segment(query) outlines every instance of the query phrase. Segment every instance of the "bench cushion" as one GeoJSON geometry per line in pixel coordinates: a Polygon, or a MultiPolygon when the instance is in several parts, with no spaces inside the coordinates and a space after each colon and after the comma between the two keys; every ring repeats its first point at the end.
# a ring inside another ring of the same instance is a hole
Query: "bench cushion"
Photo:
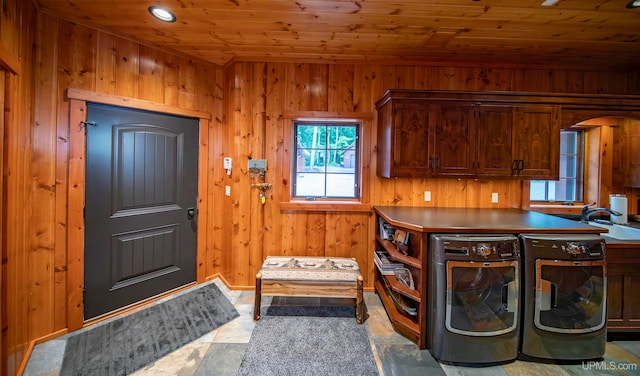
{"type": "Polygon", "coordinates": [[[260,271],[263,280],[294,280],[317,281],[355,282],[360,274],[361,274],[357,263],[353,258],[332,257],[288,256],[268,256],[265,260],[260,271]]]}

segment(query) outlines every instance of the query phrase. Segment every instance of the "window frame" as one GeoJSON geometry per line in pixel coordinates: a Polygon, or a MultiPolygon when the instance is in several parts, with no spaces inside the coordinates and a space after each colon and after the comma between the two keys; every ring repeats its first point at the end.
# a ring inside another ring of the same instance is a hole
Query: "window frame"
{"type": "Polygon", "coordinates": [[[360,134],[362,127],[361,122],[347,121],[293,121],[294,135],[294,140],[293,145],[295,161],[291,164],[292,196],[297,199],[303,199],[312,201],[321,200],[360,200],[361,194],[361,187],[360,134]],[[338,196],[331,196],[327,195],[329,184],[329,175],[333,175],[329,168],[330,152],[340,152],[345,153],[354,145],[356,163],[352,173],[339,173],[335,175],[341,174],[353,176],[354,180],[354,184],[350,190],[350,195],[338,196]],[[320,175],[324,176],[324,196],[310,195],[303,195],[297,194],[300,187],[300,174],[320,175]],[[299,134],[301,127],[315,127],[323,129],[325,133],[325,144],[315,148],[314,147],[308,148],[301,146],[301,139],[295,139],[299,134]],[[355,141],[347,147],[339,149],[329,144],[330,130],[331,127],[336,128],[342,127],[355,129],[355,141]],[[306,171],[306,169],[300,169],[299,153],[303,150],[311,151],[313,157],[314,151],[324,156],[324,162],[322,166],[323,171],[306,171]]]}
{"type": "Polygon", "coordinates": [[[369,200],[371,145],[370,141],[373,117],[372,113],[346,112],[300,111],[295,112],[284,112],[282,118],[284,135],[283,144],[282,163],[283,199],[280,205],[281,211],[371,211],[369,200]],[[308,200],[303,197],[294,197],[293,193],[294,185],[294,178],[295,169],[291,167],[296,163],[295,142],[295,127],[297,122],[309,122],[333,124],[359,124],[358,137],[357,157],[359,162],[359,170],[356,174],[358,180],[359,198],[316,198],[312,200],[308,200]]]}
{"type": "MultiPolygon", "coordinates": [[[[561,200],[556,200],[552,201],[548,200],[531,200],[531,183],[529,180],[529,187],[528,191],[529,202],[533,205],[549,206],[556,205],[572,205],[584,203],[586,189],[585,175],[586,163],[586,132],[582,129],[564,129],[560,132],[570,132],[576,134],[577,149],[575,154],[576,162],[576,173],[575,180],[576,192],[574,192],[577,199],[573,201],[561,200]],[[576,191],[580,186],[580,192],[576,191]]],[[[548,183],[552,180],[546,180],[546,189],[545,196],[548,192],[548,183]]],[[[563,155],[574,155],[574,153],[566,153],[563,155]]],[[[562,154],[560,154],[560,161],[562,158],[562,154]]]]}

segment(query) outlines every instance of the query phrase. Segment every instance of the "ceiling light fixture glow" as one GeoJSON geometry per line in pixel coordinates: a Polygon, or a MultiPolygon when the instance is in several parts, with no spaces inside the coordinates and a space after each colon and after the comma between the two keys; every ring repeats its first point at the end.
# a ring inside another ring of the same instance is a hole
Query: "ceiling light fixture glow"
{"type": "Polygon", "coordinates": [[[158,6],[151,6],[147,9],[154,17],[162,21],[167,22],[175,22],[176,20],[176,16],[171,12],[165,8],[158,6]]]}
{"type": "Polygon", "coordinates": [[[560,0],[546,0],[540,5],[543,6],[551,6],[557,3],[560,0]]]}
{"type": "Polygon", "coordinates": [[[640,0],[632,0],[626,5],[626,9],[627,8],[631,9],[640,7],[640,0]]]}

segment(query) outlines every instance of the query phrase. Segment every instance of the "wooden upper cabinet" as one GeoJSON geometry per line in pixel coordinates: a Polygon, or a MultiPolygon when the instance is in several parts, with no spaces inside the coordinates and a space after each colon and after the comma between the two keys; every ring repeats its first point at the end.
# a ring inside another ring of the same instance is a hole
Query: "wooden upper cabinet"
{"type": "Polygon", "coordinates": [[[560,129],[558,120],[557,107],[549,106],[516,106],[514,128],[516,142],[514,151],[516,158],[519,162],[517,172],[518,176],[524,178],[557,180],[559,176],[560,129]]]}
{"type": "Polygon", "coordinates": [[[434,105],[435,125],[433,134],[434,142],[434,150],[432,163],[433,167],[432,176],[471,176],[475,174],[474,155],[475,146],[474,133],[474,103],[439,103],[434,105]]]}
{"type": "Polygon", "coordinates": [[[623,127],[612,127],[612,150],[616,151],[612,155],[612,187],[619,188],[626,186],[626,175],[627,165],[626,163],[627,155],[626,144],[627,146],[626,136],[623,131],[623,127]]]}
{"type": "Polygon", "coordinates": [[[640,126],[637,125],[629,128],[633,129],[629,134],[627,147],[627,154],[629,162],[629,167],[626,172],[625,176],[626,185],[629,187],[640,188],[640,126]]]}
{"type": "Polygon", "coordinates": [[[558,106],[511,103],[508,96],[502,95],[498,101],[492,96],[485,103],[480,92],[474,94],[454,92],[442,98],[444,92],[435,92],[435,98],[429,98],[430,92],[416,91],[387,91],[377,103],[378,115],[378,175],[382,177],[489,177],[531,179],[558,179],[560,131],[558,117],[558,106]],[[455,95],[467,95],[470,100],[464,101],[455,95]]]}
{"type": "Polygon", "coordinates": [[[416,177],[430,175],[432,162],[431,154],[432,136],[431,111],[429,106],[423,102],[410,100],[389,102],[378,111],[378,157],[377,172],[380,177],[416,177]]]}
{"type": "Polygon", "coordinates": [[[482,105],[478,107],[477,138],[478,147],[477,150],[477,171],[479,175],[488,176],[512,176],[517,173],[516,168],[516,160],[514,149],[516,143],[513,123],[514,115],[514,108],[509,106],[482,105]]]}
{"type": "Polygon", "coordinates": [[[614,187],[627,187],[640,188],[640,125],[635,122],[626,122],[621,126],[613,128],[613,151],[614,149],[612,164],[612,183],[614,187]]]}

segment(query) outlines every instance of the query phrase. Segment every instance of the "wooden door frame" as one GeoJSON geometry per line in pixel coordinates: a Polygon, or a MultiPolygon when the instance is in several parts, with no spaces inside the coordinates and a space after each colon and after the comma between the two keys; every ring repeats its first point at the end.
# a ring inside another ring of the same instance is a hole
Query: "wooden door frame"
{"type": "Polygon", "coordinates": [[[204,202],[207,193],[208,149],[208,137],[211,114],[148,101],[70,88],[66,90],[65,98],[69,103],[69,117],[68,158],[58,155],[56,163],[68,163],[67,208],[67,323],[68,332],[83,328],[84,318],[83,291],[84,287],[84,217],[86,168],[85,164],[86,150],[86,135],[85,131],[87,111],[87,102],[105,104],[133,109],[151,111],[174,115],[199,118],[198,183],[198,224],[196,258],[196,283],[202,283],[205,279],[206,230],[210,214],[204,202]]]}

